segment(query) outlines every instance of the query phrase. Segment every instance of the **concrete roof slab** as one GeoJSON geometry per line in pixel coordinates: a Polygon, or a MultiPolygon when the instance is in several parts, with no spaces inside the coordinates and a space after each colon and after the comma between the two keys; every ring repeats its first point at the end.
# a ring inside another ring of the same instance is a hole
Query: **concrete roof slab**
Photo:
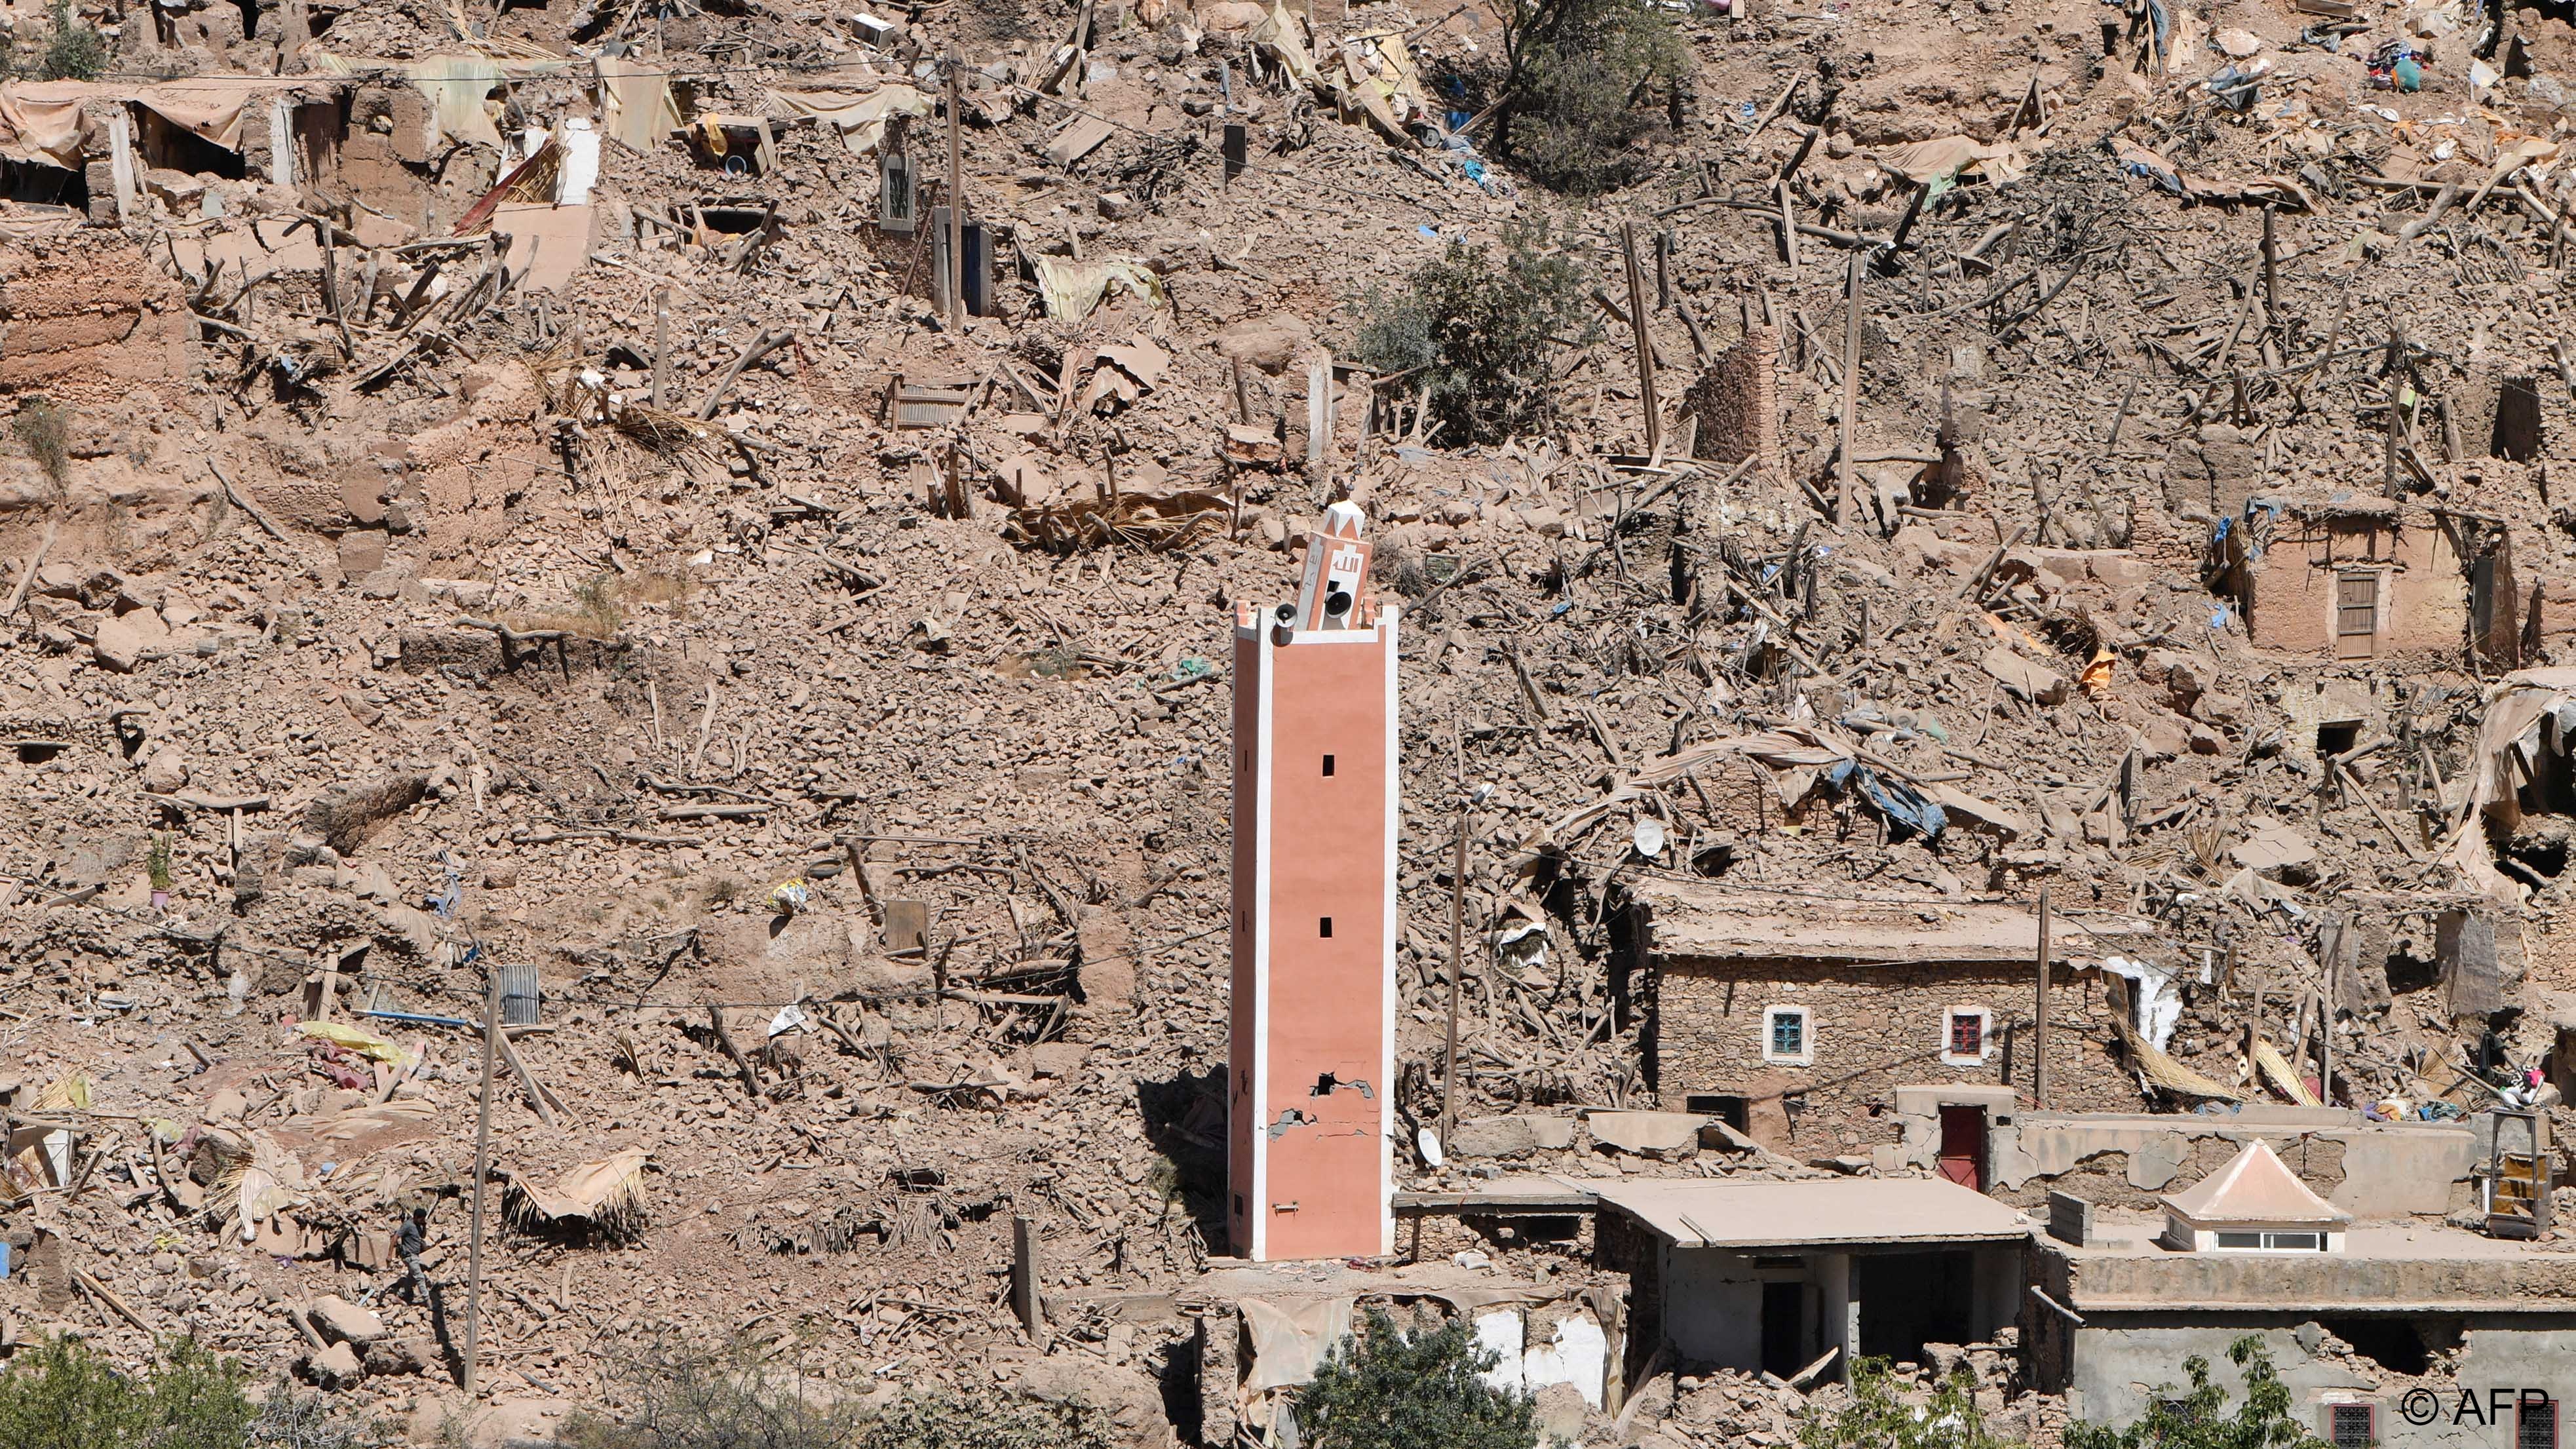
{"type": "Polygon", "coordinates": [[[1643,1180],[1603,1181],[1590,1185],[1604,1203],[1624,1211],[1677,1246],[1742,1249],[1925,1243],[1964,1243],[2028,1239],[2033,1228],[2020,1212],[1961,1185],[1938,1179],[1833,1178],[1780,1181],[1643,1180]]]}

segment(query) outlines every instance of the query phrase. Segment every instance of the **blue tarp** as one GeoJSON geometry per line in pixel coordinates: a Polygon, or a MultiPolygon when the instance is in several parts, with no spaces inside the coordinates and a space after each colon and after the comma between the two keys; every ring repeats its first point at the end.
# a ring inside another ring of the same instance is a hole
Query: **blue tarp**
{"type": "Polygon", "coordinates": [[[1929,839],[1936,838],[1946,827],[1946,815],[1942,807],[1901,780],[1885,777],[1856,760],[1845,760],[1828,769],[1825,779],[1838,788],[1856,785],[1862,796],[1892,824],[1929,839]]]}

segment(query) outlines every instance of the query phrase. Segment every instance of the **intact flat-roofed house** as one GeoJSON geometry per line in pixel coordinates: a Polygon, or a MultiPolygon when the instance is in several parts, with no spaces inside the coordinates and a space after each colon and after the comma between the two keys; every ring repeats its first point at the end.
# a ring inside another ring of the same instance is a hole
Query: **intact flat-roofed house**
{"type": "MultiPolygon", "coordinates": [[[[1717,1116],[1769,1146],[1803,1157],[1882,1151],[1890,1168],[1910,1161],[1972,1188],[1990,1178],[1988,1133],[2029,1102],[2034,1083],[2038,926],[2034,911],[2009,903],[1842,900],[1751,893],[1716,881],[1654,881],[1635,883],[1623,925],[1630,989],[1645,996],[1644,1069],[1661,1107],[1717,1116]]],[[[2048,1107],[2060,1111],[2138,1111],[2145,1099],[2115,1051],[2114,1011],[2127,1013],[2127,982],[2104,977],[2099,946],[2061,921],[2051,950],[2048,1107]]],[[[2146,923],[2121,920],[2122,932],[2144,931],[2146,923]]]]}
{"type": "MultiPolygon", "coordinates": [[[[2243,1397],[2243,1374],[2227,1361],[2231,1345],[2250,1334],[2263,1342],[2300,1425],[2337,1449],[2462,1449],[2475,1445],[2560,1449],[2562,1404],[2576,1392],[2576,1261],[2547,1245],[2488,1235],[2450,1221],[2407,1180],[2444,1177],[2418,1151],[2342,1150],[2339,1207],[2324,1200],[2260,1137],[2198,1182],[2160,1199],[2161,1212],[2095,1206],[2064,1193],[2052,1196],[2045,1233],[2034,1240],[2022,1326],[2030,1385],[2063,1396],[2069,1416],[2119,1429],[2186,1390],[2183,1360],[2203,1356],[2232,1401],[2243,1397]]],[[[2384,1125],[2378,1150],[2411,1138],[2467,1159],[2466,1129],[2446,1124],[2384,1125]]]]}
{"type": "Polygon", "coordinates": [[[1811,1180],[1736,1181],[1631,1179],[1590,1183],[1601,1204],[1601,1261],[1630,1274],[1630,1372],[1663,1343],[1686,1372],[1704,1364],[1789,1378],[1833,1355],[1815,1371],[1826,1379],[1844,1379],[1853,1360],[1871,1355],[1920,1364],[1927,1344],[1983,1342],[2021,1318],[2031,1224],[2016,1210],[1953,1183],[1938,1180],[1829,1177],[1811,1180]]]}

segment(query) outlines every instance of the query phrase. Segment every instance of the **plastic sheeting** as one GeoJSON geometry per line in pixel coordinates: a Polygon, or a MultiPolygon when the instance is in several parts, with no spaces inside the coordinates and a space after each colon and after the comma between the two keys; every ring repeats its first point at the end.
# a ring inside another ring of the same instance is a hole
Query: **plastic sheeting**
{"type": "Polygon", "coordinates": [[[2495,868],[2492,845],[2483,826],[2489,816],[2500,833],[2508,834],[2519,824],[2518,767],[2509,752],[2519,751],[2525,760],[2537,762],[2540,749],[2569,747],[2561,713],[2576,703],[2576,667],[2519,670],[2488,688],[2485,711],[2467,774],[2470,793],[2457,832],[2444,853],[2447,861],[2462,873],[2471,888],[2505,905],[2520,906],[2524,888],[2495,868]]]}
{"type": "Polygon", "coordinates": [[[1995,183],[2011,182],[2026,172],[2030,158],[2010,140],[1989,145],[1964,135],[1949,135],[1899,146],[1877,153],[1875,159],[1887,172],[1944,190],[1963,173],[1974,172],[1995,183]]]}
{"type": "Polygon", "coordinates": [[[669,86],[667,71],[639,65],[619,57],[600,56],[595,61],[605,134],[637,152],[650,152],[671,133],[685,125],[669,86]]]}
{"type": "Polygon", "coordinates": [[[395,1042],[364,1029],[340,1023],[305,1021],[296,1027],[300,1034],[335,1044],[362,1056],[393,1065],[400,1065],[410,1058],[395,1042]]]}
{"type": "Polygon", "coordinates": [[[22,163],[42,164],[76,172],[86,163],[85,126],[80,107],[84,87],[78,82],[0,84],[0,156],[22,163]]]}
{"type": "MultiPolygon", "coordinates": [[[[241,151],[241,120],[254,79],[245,85],[245,78],[213,77],[160,83],[133,92],[130,99],[160,115],[163,119],[225,150],[241,151]]],[[[275,82],[266,82],[266,88],[275,88],[275,82]]]]}
{"type": "Polygon", "coordinates": [[[1314,88],[1319,80],[1317,68],[1305,41],[1303,27],[1281,0],[1273,0],[1268,12],[1250,28],[1248,39],[1283,68],[1300,87],[1314,88]]]}
{"type": "Polygon", "coordinates": [[[478,144],[500,151],[503,141],[486,101],[490,92],[504,81],[504,71],[498,59],[475,52],[435,54],[409,62],[408,72],[413,84],[429,100],[439,135],[447,139],[478,144]]]}
{"type": "Polygon", "coordinates": [[[1114,288],[1141,298],[1158,309],[1164,302],[1164,292],[1160,279],[1139,262],[1120,260],[1081,262],[1040,255],[1031,259],[1049,317],[1061,321],[1078,321],[1090,315],[1114,288]]]}
{"type": "Polygon", "coordinates": [[[1247,1404],[1263,1392],[1307,1384],[1333,1349],[1349,1337],[1356,1298],[1346,1296],[1281,1305],[1252,1297],[1241,1300],[1239,1305],[1252,1353],[1252,1366],[1240,1389],[1247,1404]]]}
{"type": "Polygon", "coordinates": [[[1406,43],[1406,32],[1399,28],[1348,37],[1326,61],[1318,76],[1323,87],[1332,91],[1346,118],[1354,110],[1363,111],[1387,139],[1404,145],[1412,142],[1407,127],[1420,121],[1427,111],[1419,76],[1406,43]]]}
{"type": "Polygon", "coordinates": [[[890,84],[860,97],[841,92],[772,90],[770,94],[777,107],[790,117],[810,116],[834,128],[852,155],[872,154],[881,145],[889,121],[895,116],[924,116],[932,114],[935,106],[927,96],[910,85],[890,84]]]}
{"type": "Polygon", "coordinates": [[[1936,837],[1948,826],[1944,808],[1901,779],[1884,775],[1855,760],[1843,760],[1826,771],[1824,778],[1837,787],[1856,787],[1871,806],[1889,821],[1927,839],[1936,837]]]}
{"type": "Polygon", "coordinates": [[[1422,123],[1430,110],[1402,29],[1389,29],[1345,38],[1321,55],[1310,49],[1304,25],[1280,0],[1273,0],[1266,13],[1250,26],[1247,38],[1295,82],[1348,121],[1364,115],[1388,140],[1404,146],[1414,144],[1408,127],[1422,123]]]}
{"type": "Polygon", "coordinates": [[[76,170],[86,164],[86,130],[79,110],[84,101],[107,100],[140,105],[222,149],[241,150],[241,117],[252,95],[295,90],[293,78],[210,76],[159,82],[140,86],[106,82],[57,81],[0,83],[0,120],[7,134],[0,136],[0,157],[76,170]]]}
{"type": "Polygon", "coordinates": [[[266,1133],[253,1133],[248,1140],[249,1154],[238,1185],[237,1216],[241,1241],[256,1241],[260,1224],[305,1200],[306,1175],[301,1163],[266,1133]]]}

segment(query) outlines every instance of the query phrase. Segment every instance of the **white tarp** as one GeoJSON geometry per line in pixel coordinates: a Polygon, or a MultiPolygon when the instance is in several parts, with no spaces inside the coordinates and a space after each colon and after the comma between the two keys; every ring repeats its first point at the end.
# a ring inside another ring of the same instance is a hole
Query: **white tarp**
{"type": "Polygon", "coordinates": [[[23,163],[42,164],[79,172],[86,164],[80,82],[37,83],[14,82],[0,85],[0,156],[23,163]]]}
{"type": "Polygon", "coordinates": [[[1312,1381],[1316,1370],[1335,1347],[1349,1337],[1355,1297],[1337,1297],[1282,1306],[1253,1297],[1240,1300],[1240,1308],[1253,1356],[1251,1369],[1240,1390],[1246,1403],[1268,1390],[1298,1386],[1312,1381]]]}

